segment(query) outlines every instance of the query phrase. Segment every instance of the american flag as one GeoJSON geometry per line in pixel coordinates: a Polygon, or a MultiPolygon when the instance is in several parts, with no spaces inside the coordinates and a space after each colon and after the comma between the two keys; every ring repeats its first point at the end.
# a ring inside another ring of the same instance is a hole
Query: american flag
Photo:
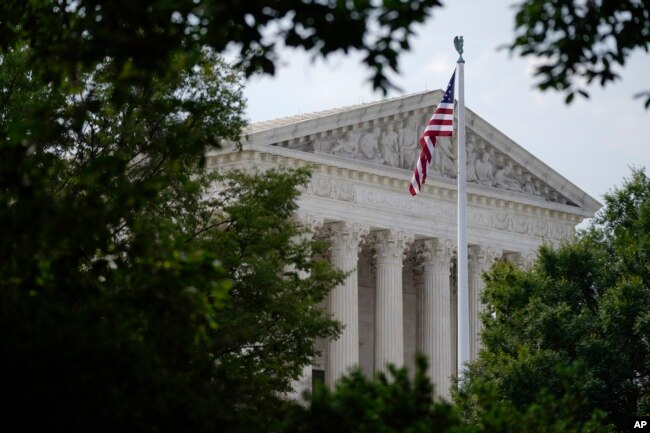
{"type": "Polygon", "coordinates": [[[454,95],[455,71],[454,71],[442,99],[436,108],[423,133],[419,140],[421,147],[421,152],[415,167],[409,190],[412,196],[418,194],[426,179],[436,141],[436,136],[452,136],[453,128],[454,95]]]}

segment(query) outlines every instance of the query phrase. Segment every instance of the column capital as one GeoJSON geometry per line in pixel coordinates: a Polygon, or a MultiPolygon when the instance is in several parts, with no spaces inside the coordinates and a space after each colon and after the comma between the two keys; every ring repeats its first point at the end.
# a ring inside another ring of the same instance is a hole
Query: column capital
{"type": "Polygon", "coordinates": [[[510,263],[520,269],[529,269],[537,258],[537,254],[533,251],[534,252],[521,253],[523,252],[514,252],[504,253],[504,258],[510,263]]]}
{"type": "Polygon", "coordinates": [[[374,255],[378,263],[395,264],[401,265],[408,246],[413,242],[414,238],[412,235],[399,231],[383,229],[374,231],[370,235],[374,243],[374,255]]]}
{"type": "Polygon", "coordinates": [[[324,218],[311,214],[300,213],[296,213],[294,216],[294,220],[298,222],[301,226],[313,233],[317,231],[321,227],[323,226],[324,222],[324,218]]]}
{"type": "Polygon", "coordinates": [[[416,246],[415,247],[416,254],[421,258],[420,262],[426,269],[433,268],[437,270],[442,269],[449,269],[452,257],[454,256],[455,252],[456,243],[449,239],[431,238],[427,238],[415,241],[416,246]]]}
{"type": "Polygon", "coordinates": [[[494,247],[490,246],[473,245],[468,248],[469,256],[469,262],[468,264],[470,268],[474,268],[481,272],[488,271],[498,258],[499,259],[502,255],[502,251],[494,247]]]}
{"type": "Polygon", "coordinates": [[[354,257],[356,263],[357,256],[360,251],[360,247],[365,240],[365,236],[369,233],[369,229],[361,224],[349,222],[329,222],[323,224],[319,232],[319,237],[326,239],[330,242],[330,246],[329,251],[332,256],[349,256],[354,257]]]}

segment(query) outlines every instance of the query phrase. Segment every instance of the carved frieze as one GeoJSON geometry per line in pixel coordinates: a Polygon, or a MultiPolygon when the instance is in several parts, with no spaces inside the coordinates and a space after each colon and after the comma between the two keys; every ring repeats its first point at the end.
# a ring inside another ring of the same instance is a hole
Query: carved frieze
{"type": "Polygon", "coordinates": [[[502,211],[492,212],[493,222],[493,228],[501,230],[509,231],[511,224],[512,218],[512,214],[502,211]]]}
{"type": "Polygon", "coordinates": [[[314,177],[308,185],[307,188],[307,193],[312,195],[351,202],[355,201],[355,192],[354,185],[350,182],[333,180],[328,178],[320,177],[314,177]]]}
{"type": "Polygon", "coordinates": [[[523,215],[515,215],[513,218],[512,231],[519,234],[523,234],[532,235],[532,221],[531,217],[523,215]]]}
{"type": "MultiPolygon", "coordinates": [[[[427,216],[432,219],[433,224],[437,223],[444,224],[456,219],[456,205],[451,203],[424,201],[426,200],[415,200],[407,195],[384,192],[362,185],[356,185],[351,182],[320,177],[315,177],[307,187],[307,194],[352,203],[368,205],[379,208],[410,212],[427,216]]],[[[508,209],[492,209],[470,208],[468,214],[468,226],[473,227],[491,229],[542,238],[549,240],[561,240],[571,238],[574,234],[574,225],[570,222],[559,222],[540,216],[523,215],[513,212],[508,209]]]]}
{"type": "Polygon", "coordinates": [[[468,213],[468,224],[476,227],[493,228],[494,226],[493,211],[491,211],[480,209],[470,209],[468,213]]]}
{"type": "MultiPolygon", "coordinates": [[[[339,181],[323,178],[315,178],[307,189],[307,193],[319,197],[325,197],[346,202],[368,205],[382,209],[411,212],[415,214],[425,215],[432,220],[432,224],[446,224],[456,219],[456,206],[450,203],[415,200],[403,194],[387,193],[361,185],[355,185],[351,182],[339,181]]],[[[468,214],[468,226],[484,229],[490,229],[537,237],[549,240],[560,240],[569,239],[576,233],[572,222],[555,221],[543,216],[525,215],[508,210],[470,208],[468,214]]]]}

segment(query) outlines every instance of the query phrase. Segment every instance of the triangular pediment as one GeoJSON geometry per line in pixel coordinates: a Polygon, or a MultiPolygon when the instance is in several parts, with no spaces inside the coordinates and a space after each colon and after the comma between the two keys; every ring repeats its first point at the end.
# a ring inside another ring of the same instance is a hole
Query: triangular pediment
{"type": "MultiPolygon", "coordinates": [[[[409,175],[419,154],[418,139],[436,104],[442,98],[442,90],[437,90],[392,99],[252,124],[246,130],[244,144],[279,146],[297,151],[323,155],[357,163],[362,171],[363,167],[378,166],[404,170],[404,175],[409,175]]],[[[592,214],[601,206],[598,202],[491,125],[471,110],[466,108],[467,179],[470,191],[501,192],[525,196],[531,199],[577,207],[592,214]]],[[[440,138],[436,147],[429,177],[430,181],[453,182],[456,177],[456,139],[440,138]]]]}

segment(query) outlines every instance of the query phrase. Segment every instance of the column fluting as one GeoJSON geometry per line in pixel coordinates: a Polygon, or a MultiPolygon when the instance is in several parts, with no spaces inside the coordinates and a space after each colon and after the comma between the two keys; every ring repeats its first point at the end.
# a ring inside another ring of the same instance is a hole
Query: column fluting
{"type": "Polygon", "coordinates": [[[402,285],[402,274],[404,251],[413,240],[413,237],[402,232],[396,232],[388,230],[379,230],[374,232],[376,267],[375,324],[374,369],[376,373],[385,369],[386,364],[393,364],[400,367],[404,364],[403,300],[402,285]]]}
{"type": "Polygon", "coordinates": [[[427,357],[429,362],[429,376],[435,386],[436,395],[448,398],[453,372],[452,366],[451,339],[452,329],[450,303],[451,302],[450,271],[455,244],[452,240],[428,239],[420,240],[417,251],[421,254],[422,282],[419,292],[418,343],[418,351],[427,357]]]}
{"type": "Polygon", "coordinates": [[[359,246],[368,230],[358,224],[337,222],[325,224],[330,244],[330,261],[334,266],[347,274],[345,280],[331,291],[328,298],[328,309],[333,318],[341,322],[343,326],[342,332],[338,339],[328,341],[326,351],[325,381],[328,387],[333,387],[337,380],[351,368],[359,364],[359,324],[358,301],[358,282],[357,269],[359,246]]]}

